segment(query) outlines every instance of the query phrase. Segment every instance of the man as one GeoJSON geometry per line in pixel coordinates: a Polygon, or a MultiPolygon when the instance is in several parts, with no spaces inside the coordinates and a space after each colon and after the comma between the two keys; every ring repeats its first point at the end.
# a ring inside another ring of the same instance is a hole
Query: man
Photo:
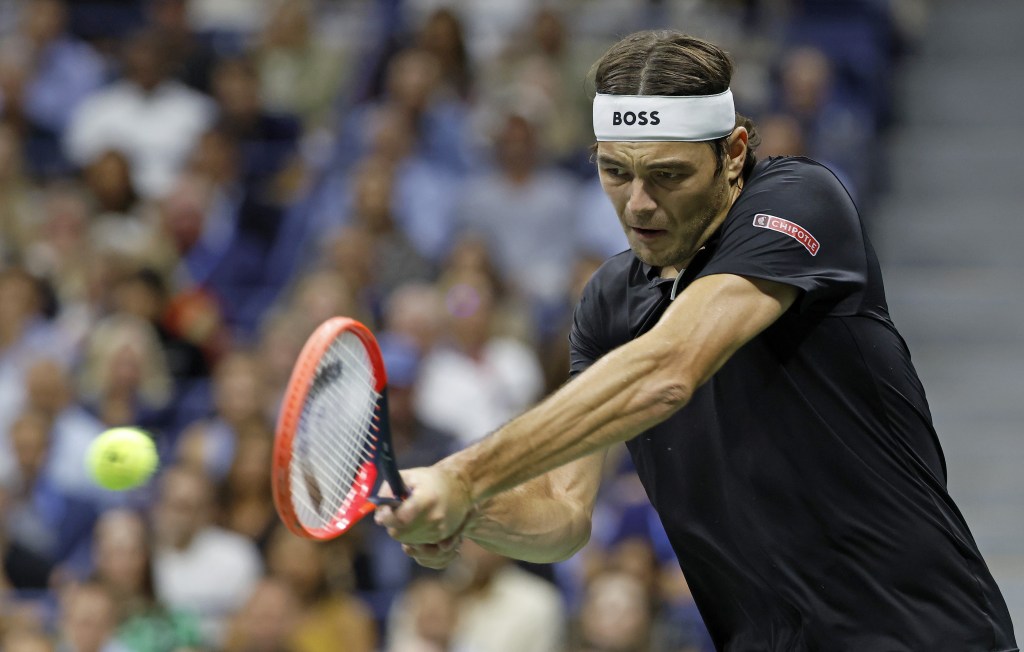
{"type": "Polygon", "coordinates": [[[395,510],[381,509],[377,518],[424,565],[444,566],[456,553],[460,537],[468,537],[497,552],[536,561],[567,557],[585,543],[604,449],[625,440],[650,498],[658,511],[716,645],[721,650],[936,651],[1017,650],[1004,601],[946,487],[944,462],[921,386],[903,341],[889,319],[877,261],[849,197],[829,170],[807,159],[754,160],[752,125],[731,107],[729,58],[714,45],[675,33],[646,33],[625,37],[596,63],[595,127],[600,178],[619,215],[632,249],[611,259],[594,275],[578,305],[571,340],[573,382],[489,437],[430,468],[405,472],[413,495],[395,510]]]}

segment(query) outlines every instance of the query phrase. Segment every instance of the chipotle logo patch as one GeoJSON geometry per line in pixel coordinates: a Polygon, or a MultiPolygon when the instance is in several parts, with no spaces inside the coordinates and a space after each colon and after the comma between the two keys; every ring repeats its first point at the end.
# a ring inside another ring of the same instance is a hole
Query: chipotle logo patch
{"type": "Polygon", "coordinates": [[[816,255],[820,246],[818,240],[808,231],[799,225],[789,220],[766,214],[756,214],[753,221],[753,226],[770,230],[785,234],[793,238],[803,245],[812,256],[816,255]]]}

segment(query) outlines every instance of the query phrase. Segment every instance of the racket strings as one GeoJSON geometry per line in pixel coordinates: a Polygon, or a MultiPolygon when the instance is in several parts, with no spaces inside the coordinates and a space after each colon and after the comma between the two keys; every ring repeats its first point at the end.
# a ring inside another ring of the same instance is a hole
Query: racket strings
{"type": "Polygon", "coordinates": [[[328,525],[351,498],[363,470],[375,457],[379,418],[377,411],[379,395],[374,389],[375,380],[370,361],[364,346],[357,336],[345,332],[334,341],[319,362],[296,433],[294,454],[290,471],[293,498],[300,521],[309,526],[320,527],[328,525]]]}

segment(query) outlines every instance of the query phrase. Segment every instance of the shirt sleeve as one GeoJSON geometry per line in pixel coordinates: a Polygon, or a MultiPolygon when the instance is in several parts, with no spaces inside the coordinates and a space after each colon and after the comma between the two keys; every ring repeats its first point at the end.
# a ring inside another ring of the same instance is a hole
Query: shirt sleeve
{"type": "Polygon", "coordinates": [[[574,378],[589,367],[612,348],[607,342],[607,336],[603,334],[605,321],[604,314],[608,307],[600,291],[601,281],[601,270],[590,279],[585,287],[574,311],[569,337],[570,351],[570,361],[569,378],[574,378]]]}
{"type": "Polygon", "coordinates": [[[803,291],[797,303],[799,310],[835,314],[856,312],[858,296],[867,284],[868,266],[865,240],[859,216],[851,198],[837,178],[825,167],[805,159],[786,159],[772,162],[740,196],[723,226],[719,241],[711,259],[695,278],[725,273],[786,283],[803,291]]]}

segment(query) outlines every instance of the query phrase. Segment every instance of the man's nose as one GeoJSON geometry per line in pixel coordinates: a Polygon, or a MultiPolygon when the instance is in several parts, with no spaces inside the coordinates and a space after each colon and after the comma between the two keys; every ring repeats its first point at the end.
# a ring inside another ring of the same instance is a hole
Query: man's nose
{"type": "Polygon", "coordinates": [[[641,178],[634,178],[631,183],[630,196],[627,206],[628,211],[634,215],[640,215],[653,213],[657,209],[657,204],[651,196],[647,189],[646,183],[641,178]]]}

